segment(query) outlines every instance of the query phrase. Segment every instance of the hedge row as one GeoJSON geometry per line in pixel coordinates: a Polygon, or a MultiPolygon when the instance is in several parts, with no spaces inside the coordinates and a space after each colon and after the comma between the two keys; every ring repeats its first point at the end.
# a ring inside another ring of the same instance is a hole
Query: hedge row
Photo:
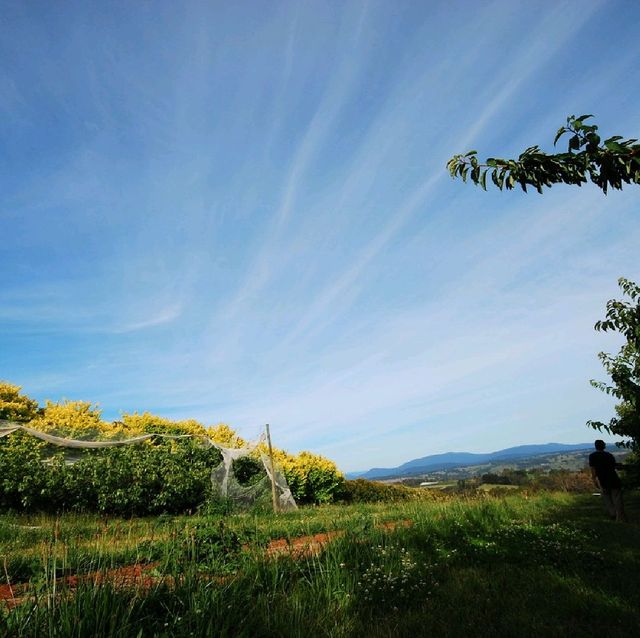
{"type": "Polygon", "coordinates": [[[81,458],[72,464],[67,464],[63,453],[20,432],[0,441],[0,508],[21,511],[93,511],[121,515],[135,515],[184,512],[196,509],[199,505],[213,497],[211,490],[211,468],[220,461],[220,453],[214,449],[207,449],[189,442],[172,442],[144,443],[139,445],[83,451],[81,458]]]}
{"type": "MultiPolygon", "coordinates": [[[[0,509],[54,511],[67,510],[94,511],[125,515],[188,512],[216,500],[211,484],[211,471],[221,460],[218,450],[203,448],[196,439],[173,441],[152,440],[139,445],[78,452],[79,460],[73,464],[65,463],[65,452],[18,432],[0,439],[0,509]]],[[[245,442],[226,423],[208,427],[194,420],[174,421],[147,413],[123,414],[117,422],[103,421],[100,409],[91,403],[80,401],[47,402],[42,407],[21,392],[18,386],[0,381],[0,419],[21,422],[41,431],[68,438],[91,440],[109,440],[126,438],[146,433],[203,435],[227,447],[242,446],[245,442]]],[[[324,503],[336,500],[341,492],[344,479],[334,463],[324,457],[306,452],[294,455],[275,449],[275,456],[298,503],[324,503]]],[[[259,461],[247,457],[236,463],[236,477],[249,483],[265,473],[259,461]]]]}

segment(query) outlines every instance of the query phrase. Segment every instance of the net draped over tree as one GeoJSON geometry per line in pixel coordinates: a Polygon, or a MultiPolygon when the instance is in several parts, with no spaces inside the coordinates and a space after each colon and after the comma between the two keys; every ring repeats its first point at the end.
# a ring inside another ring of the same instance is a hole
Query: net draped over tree
{"type": "MultiPolygon", "coordinates": [[[[272,474],[270,459],[259,448],[261,441],[232,448],[223,446],[205,435],[191,434],[176,435],[156,433],[149,433],[127,439],[109,440],[83,440],[61,437],[34,429],[17,422],[7,421],[0,421],[0,439],[19,432],[56,446],[72,449],[99,449],[138,445],[153,439],[165,439],[169,440],[192,439],[200,440],[204,446],[216,448],[222,454],[222,462],[211,470],[211,481],[214,494],[224,499],[229,499],[234,505],[246,507],[265,497],[270,498],[272,474]],[[249,485],[244,485],[236,478],[233,467],[235,461],[251,456],[259,458],[264,472],[261,478],[249,485]]],[[[275,483],[279,509],[283,511],[297,508],[296,503],[282,471],[274,464],[273,479],[275,483]]],[[[72,463],[77,459],[72,459],[68,462],[72,463]]]]}

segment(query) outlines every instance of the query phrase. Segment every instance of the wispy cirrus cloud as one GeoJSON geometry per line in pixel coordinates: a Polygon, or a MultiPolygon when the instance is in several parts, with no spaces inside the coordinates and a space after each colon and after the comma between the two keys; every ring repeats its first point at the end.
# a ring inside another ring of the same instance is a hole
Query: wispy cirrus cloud
{"type": "Polygon", "coordinates": [[[283,447],[321,449],[347,469],[402,460],[408,447],[440,452],[459,442],[469,449],[551,437],[580,438],[586,414],[611,407],[583,382],[598,371],[592,327],[618,276],[638,273],[632,194],[554,188],[543,196],[487,192],[448,180],[445,159],[472,146],[506,154],[548,139],[570,111],[593,112],[631,134],[639,120],[623,105],[637,101],[637,45],[628,8],[607,3],[557,3],[543,11],[523,3],[492,2],[461,11],[455,4],[410,3],[401,11],[386,3],[286,4],[271,9],[197,3],[113,12],[108,21],[88,8],[63,20],[23,7],[7,15],[0,75],[15,97],[2,104],[15,114],[13,129],[0,125],[5,152],[1,174],[0,224],[9,241],[2,244],[0,375],[47,393],[100,401],[109,416],[136,409],[229,422],[244,430],[270,420],[283,447]],[[623,56],[600,43],[609,28],[628,51],[623,56]],[[51,40],[53,31],[74,36],[51,40]]]}
{"type": "Polygon", "coordinates": [[[160,309],[147,317],[140,320],[125,324],[116,328],[113,332],[120,333],[135,332],[146,328],[153,327],[173,322],[182,314],[182,306],[174,303],[160,309]]]}

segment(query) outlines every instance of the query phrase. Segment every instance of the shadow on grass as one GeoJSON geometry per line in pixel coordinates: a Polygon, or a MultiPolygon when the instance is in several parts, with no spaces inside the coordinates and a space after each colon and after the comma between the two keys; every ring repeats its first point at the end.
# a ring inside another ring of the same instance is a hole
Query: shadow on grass
{"type": "Polygon", "coordinates": [[[397,638],[413,636],[464,637],[473,636],[477,638],[511,636],[520,638],[546,636],[552,637],[585,636],[637,636],[640,629],[638,609],[622,595],[609,593],[596,582],[590,582],[578,575],[565,575],[544,567],[519,567],[497,565],[487,568],[461,567],[452,570],[448,579],[444,581],[436,597],[425,604],[402,612],[394,618],[388,615],[367,627],[367,633],[373,638],[397,638]]]}
{"type": "MultiPolygon", "coordinates": [[[[405,636],[478,637],[515,636],[640,636],[640,591],[638,577],[640,573],[640,524],[611,522],[604,513],[599,497],[586,495],[574,497],[565,505],[558,501],[539,520],[513,526],[480,538],[470,536],[460,542],[458,558],[443,566],[439,577],[440,585],[429,600],[406,606],[394,614],[382,609],[377,618],[361,619],[361,631],[373,637],[401,638],[405,636]]],[[[626,506],[631,521],[640,521],[640,493],[626,493],[626,506]]]]}
{"type": "MultiPolygon", "coordinates": [[[[549,511],[548,519],[559,522],[568,520],[591,525],[617,523],[608,519],[601,502],[601,496],[593,494],[575,496],[571,504],[549,511]]],[[[618,524],[622,530],[624,526],[633,531],[640,523],[640,491],[625,491],[624,496],[625,507],[630,521],[626,524],[618,524]]]]}
{"type": "Polygon", "coordinates": [[[635,568],[635,582],[633,589],[638,591],[638,574],[640,574],[640,491],[625,493],[625,508],[630,522],[624,523],[610,520],[606,515],[599,496],[586,495],[576,497],[570,505],[550,510],[545,518],[547,522],[571,526],[591,533],[590,548],[596,550],[600,550],[603,555],[603,577],[613,570],[612,578],[620,583],[627,574],[631,576],[635,568]]]}

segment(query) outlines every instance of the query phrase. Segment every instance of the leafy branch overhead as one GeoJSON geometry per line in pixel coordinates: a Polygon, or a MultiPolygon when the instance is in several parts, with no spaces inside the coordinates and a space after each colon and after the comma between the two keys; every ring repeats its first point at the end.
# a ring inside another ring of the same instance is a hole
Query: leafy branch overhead
{"type": "Polygon", "coordinates": [[[635,139],[624,140],[618,135],[608,138],[602,144],[597,125],[585,123],[593,115],[583,115],[579,117],[571,116],[567,118],[567,124],[559,129],[554,140],[554,147],[563,135],[569,135],[567,153],[547,154],[537,146],[529,147],[516,159],[487,158],[483,163],[479,161],[475,150],[452,157],[447,163],[447,168],[453,178],[460,177],[466,182],[467,178],[487,191],[487,178],[501,190],[520,186],[526,193],[528,185],[541,193],[544,186],[563,183],[580,186],[590,180],[606,194],[608,189],[622,189],[623,184],[640,184],[640,146],[635,139]]]}

